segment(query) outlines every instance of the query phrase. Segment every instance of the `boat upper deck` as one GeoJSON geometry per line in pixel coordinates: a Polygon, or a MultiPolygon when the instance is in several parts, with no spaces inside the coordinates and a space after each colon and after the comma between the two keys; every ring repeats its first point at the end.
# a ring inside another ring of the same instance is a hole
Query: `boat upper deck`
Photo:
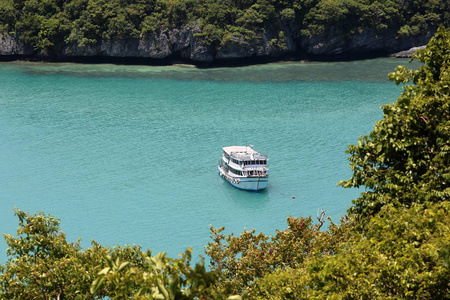
{"type": "Polygon", "coordinates": [[[229,146],[227,147],[223,147],[224,154],[234,158],[240,161],[265,160],[268,160],[268,155],[265,153],[256,151],[252,147],[248,146],[229,146]]]}

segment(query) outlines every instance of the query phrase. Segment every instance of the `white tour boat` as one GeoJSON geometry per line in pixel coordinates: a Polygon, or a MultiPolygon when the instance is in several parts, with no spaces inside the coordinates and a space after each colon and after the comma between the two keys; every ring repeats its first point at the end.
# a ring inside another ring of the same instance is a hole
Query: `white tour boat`
{"type": "Polygon", "coordinates": [[[256,191],[266,188],[269,174],[267,166],[268,156],[264,153],[255,151],[252,146],[248,145],[246,146],[235,146],[223,147],[223,154],[219,161],[219,175],[223,177],[232,185],[240,189],[256,191]]]}

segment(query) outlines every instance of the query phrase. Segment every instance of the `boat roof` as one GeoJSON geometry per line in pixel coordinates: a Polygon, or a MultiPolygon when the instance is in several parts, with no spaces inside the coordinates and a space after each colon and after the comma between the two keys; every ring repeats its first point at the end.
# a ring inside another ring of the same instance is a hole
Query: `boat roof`
{"type": "Polygon", "coordinates": [[[258,153],[254,149],[249,146],[229,146],[227,147],[223,147],[223,149],[226,153],[230,154],[232,152],[250,153],[258,153]]]}
{"type": "Polygon", "coordinates": [[[250,146],[246,145],[248,146],[233,146],[223,147],[223,151],[229,155],[234,154],[237,158],[244,159],[252,159],[250,160],[259,159],[267,159],[267,154],[259,152],[255,150],[250,146]]]}

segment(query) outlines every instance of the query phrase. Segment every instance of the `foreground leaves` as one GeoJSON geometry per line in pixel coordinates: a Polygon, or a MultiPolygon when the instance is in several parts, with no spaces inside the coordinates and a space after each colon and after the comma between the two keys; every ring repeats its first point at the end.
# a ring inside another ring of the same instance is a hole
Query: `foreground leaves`
{"type": "Polygon", "coordinates": [[[84,252],[81,251],[80,242],[72,243],[67,242],[64,233],[60,232],[59,221],[51,216],[46,216],[41,213],[31,216],[20,210],[15,209],[15,213],[19,219],[19,227],[17,231],[17,237],[5,234],[5,240],[8,245],[7,253],[10,257],[5,265],[0,265],[0,298],[5,299],[85,299],[91,296],[89,290],[90,284],[98,271],[96,267],[107,250],[94,243],[93,247],[84,252]]]}
{"type": "Polygon", "coordinates": [[[353,234],[338,250],[334,255],[315,255],[306,260],[304,268],[280,270],[266,276],[256,282],[249,297],[251,299],[396,299],[450,299],[450,271],[449,266],[450,236],[450,202],[435,204],[414,204],[409,208],[397,208],[392,205],[384,206],[378,215],[370,219],[366,232],[353,234]]]}
{"type": "Polygon", "coordinates": [[[196,264],[193,269],[190,265],[192,249],[187,249],[180,259],[167,258],[165,253],[158,253],[154,258],[140,252],[144,261],[144,265],[138,268],[129,262],[122,261],[117,258],[115,262],[110,255],[106,257],[107,266],[97,274],[100,276],[94,281],[91,287],[91,293],[96,294],[98,290],[105,288],[109,291],[108,294],[112,299],[122,299],[126,298],[143,299],[205,299],[209,298],[214,299],[227,299],[227,293],[221,289],[217,289],[214,285],[219,277],[218,272],[211,272],[206,270],[203,261],[196,264]]]}
{"type": "Polygon", "coordinates": [[[15,208],[15,213],[19,219],[19,226],[16,236],[4,234],[5,240],[8,245],[7,253],[9,257],[5,265],[0,265],[0,299],[97,299],[107,297],[114,299],[134,298],[139,299],[226,299],[229,294],[227,288],[219,289],[214,286],[220,276],[219,272],[206,270],[203,260],[191,267],[191,249],[187,249],[180,259],[169,258],[162,252],[153,257],[150,250],[142,251],[140,246],[104,247],[93,241],[93,246],[85,251],[80,247],[80,241],[69,243],[60,228],[59,221],[52,216],[46,216],[41,212],[31,215],[15,208]]]}
{"type": "Polygon", "coordinates": [[[223,235],[224,227],[217,229],[210,227],[212,240],[206,248],[206,252],[211,258],[211,269],[222,272],[222,279],[218,284],[219,288],[230,284],[233,293],[245,293],[250,290],[254,281],[265,276],[278,269],[299,268],[303,266],[304,260],[315,253],[326,254],[335,252],[337,244],[346,239],[349,231],[349,225],[348,220],[342,222],[340,227],[331,222],[328,231],[319,231],[324,222],[322,217],[321,223],[314,224],[311,217],[305,218],[297,218],[289,217],[287,220],[288,228],[282,231],[277,230],[276,236],[267,236],[262,233],[256,234],[255,230],[242,232],[239,237],[232,234],[227,236],[223,235]]]}
{"type": "Polygon", "coordinates": [[[363,217],[373,215],[388,203],[407,206],[414,202],[423,203],[427,201],[437,202],[450,199],[450,31],[441,27],[424,50],[419,51],[414,58],[425,64],[416,71],[410,70],[405,67],[398,67],[396,72],[390,74],[390,78],[398,84],[412,81],[413,85],[405,86],[401,95],[395,103],[383,106],[384,119],[376,123],[374,130],[369,135],[360,138],[357,145],[350,145],[347,153],[352,154],[349,159],[353,174],[351,179],[339,183],[345,187],[366,187],[360,198],[354,200],[355,206],[349,211],[363,217]]]}

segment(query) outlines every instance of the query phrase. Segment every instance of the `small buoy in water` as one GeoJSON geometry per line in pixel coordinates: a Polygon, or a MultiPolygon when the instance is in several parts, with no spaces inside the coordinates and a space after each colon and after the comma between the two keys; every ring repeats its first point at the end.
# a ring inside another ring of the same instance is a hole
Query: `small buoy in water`
{"type": "Polygon", "coordinates": [[[295,199],[295,196],[292,196],[292,199],[295,199]]]}

